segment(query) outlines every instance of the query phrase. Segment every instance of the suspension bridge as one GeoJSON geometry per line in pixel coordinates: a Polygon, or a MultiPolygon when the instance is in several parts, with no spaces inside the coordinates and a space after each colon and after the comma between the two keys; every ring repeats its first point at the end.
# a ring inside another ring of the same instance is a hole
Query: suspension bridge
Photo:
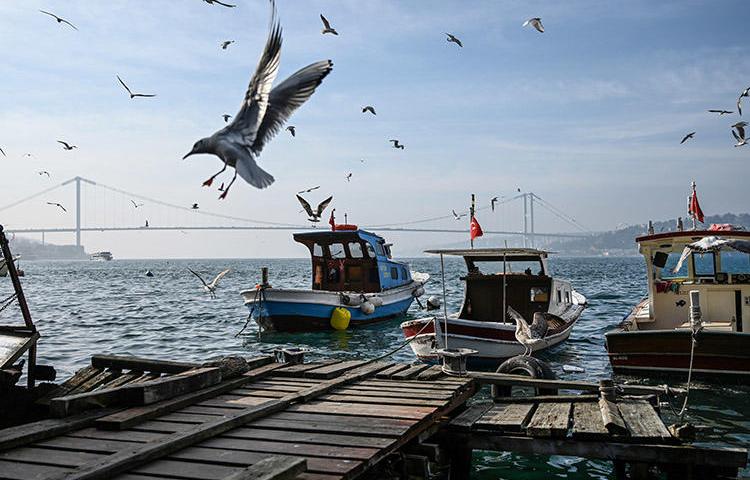
{"type": "MultiPolygon", "coordinates": [[[[89,179],[78,176],[0,207],[0,219],[3,212],[18,207],[26,208],[35,205],[42,205],[51,199],[54,192],[72,185],[74,189],[74,202],[71,208],[74,218],[74,225],[6,225],[6,232],[17,234],[41,234],[43,243],[45,234],[58,233],[75,233],[75,245],[81,248],[83,232],[130,231],[179,231],[202,230],[222,231],[233,230],[304,230],[314,228],[309,225],[285,223],[233,216],[175,204],[99,183],[89,179]],[[144,207],[149,207],[148,216],[143,214],[144,207]]],[[[477,207],[476,211],[499,208],[505,205],[522,202],[522,229],[484,229],[485,234],[502,235],[521,238],[523,246],[535,247],[538,239],[577,238],[588,236],[592,233],[562,210],[533,193],[528,192],[498,199],[494,204],[477,207]],[[537,232],[535,210],[538,206],[556,218],[563,224],[575,231],[569,233],[537,232]]],[[[440,216],[387,224],[360,226],[380,231],[459,234],[466,235],[468,231],[468,220],[465,228],[445,228],[445,221],[456,218],[450,214],[440,216]]],[[[25,221],[33,221],[34,215],[24,215],[25,221]]]]}

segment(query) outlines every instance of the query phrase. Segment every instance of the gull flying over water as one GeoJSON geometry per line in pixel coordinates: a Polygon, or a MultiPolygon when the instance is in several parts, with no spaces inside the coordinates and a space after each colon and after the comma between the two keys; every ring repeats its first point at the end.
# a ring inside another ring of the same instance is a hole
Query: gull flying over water
{"type": "Polygon", "coordinates": [[[132,99],[136,97],[142,97],[147,98],[154,97],[157,95],[153,94],[149,94],[133,93],[129,88],[119,76],[120,75],[116,75],[117,78],[120,84],[123,86],[130,96],[131,100],[132,99]]]}
{"type": "Polygon", "coordinates": [[[7,157],[7,156],[2,148],[0,148],[0,154],[1,152],[3,156],[6,157],[7,157]]]}
{"type": "Polygon", "coordinates": [[[199,207],[198,203],[193,203],[191,207],[192,210],[198,210],[199,208],[199,207]]]}
{"type": "Polygon", "coordinates": [[[209,187],[214,179],[229,166],[235,168],[235,174],[225,190],[219,198],[225,198],[238,174],[250,185],[260,189],[270,186],[274,181],[274,177],[257,165],[256,161],[265,146],[281,128],[294,111],[312,96],[316,88],[331,71],[333,65],[330,60],[319,61],[301,69],[271,89],[278,72],[282,41],[282,29],[277,19],[275,5],[272,0],[271,26],[268,39],[256,70],[253,75],[239,111],[230,124],[212,135],[196,142],[190,152],[182,158],[197,154],[211,154],[220,158],[224,164],[223,168],[202,184],[209,187]]]}
{"type": "Polygon", "coordinates": [[[218,189],[221,192],[225,191],[225,185],[223,181],[218,189]]]}
{"type": "Polygon", "coordinates": [[[64,206],[59,203],[53,202],[45,202],[49,205],[56,206],[60,208],[63,212],[67,212],[67,211],[64,206]]]}
{"type": "Polygon", "coordinates": [[[316,186],[298,192],[298,194],[310,193],[311,192],[320,188],[320,186],[316,186]]]}
{"type": "Polygon", "coordinates": [[[292,125],[290,125],[286,127],[286,129],[294,138],[296,135],[296,127],[292,125]]]}
{"type": "Polygon", "coordinates": [[[496,196],[491,199],[491,209],[494,213],[495,209],[495,205],[497,201],[498,203],[498,197],[496,196]]]}
{"type": "Polygon", "coordinates": [[[329,205],[333,198],[333,196],[329,197],[320,203],[315,211],[313,211],[311,206],[311,204],[298,194],[296,196],[298,200],[307,214],[309,218],[307,219],[311,222],[319,222],[325,208],[329,205]]]}
{"type": "Polygon", "coordinates": [[[398,139],[391,139],[388,141],[393,143],[393,148],[402,149],[402,150],[405,148],[403,144],[400,144],[398,139]]]}
{"type": "Polygon", "coordinates": [[[527,356],[531,354],[534,345],[545,342],[544,338],[548,329],[548,324],[544,313],[535,311],[531,325],[516,311],[508,305],[507,310],[507,315],[516,322],[515,339],[526,348],[524,355],[527,356]]]}
{"type": "Polygon", "coordinates": [[[530,25],[534,28],[540,33],[544,33],[544,28],[541,21],[541,18],[537,17],[536,17],[528,19],[524,22],[522,26],[525,27],[530,25]]]}
{"type": "Polygon", "coordinates": [[[362,113],[370,112],[373,115],[377,115],[373,106],[367,105],[362,108],[362,113]]]}
{"type": "Polygon", "coordinates": [[[742,116],[742,112],[741,105],[743,96],[744,97],[750,97],[750,87],[748,87],[742,92],[741,92],[736,103],[739,115],[742,116]]]}
{"type": "Polygon", "coordinates": [[[329,21],[321,14],[320,13],[320,17],[323,24],[324,25],[324,29],[322,30],[322,34],[330,33],[334,35],[338,35],[337,31],[333,28],[331,26],[329,21]]]}
{"type": "Polygon", "coordinates": [[[228,121],[232,116],[227,114],[223,114],[222,116],[226,124],[228,121]]]}
{"type": "Polygon", "coordinates": [[[725,114],[731,114],[734,112],[721,109],[709,109],[708,112],[713,113],[718,113],[720,117],[721,116],[725,114]]]}
{"type": "Polygon", "coordinates": [[[733,125],[732,128],[733,128],[732,133],[734,137],[738,143],[733,146],[737,147],[747,145],[747,140],[745,136],[745,128],[749,123],[742,121],[733,125]]]}
{"type": "Polygon", "coordinates": [[[221,272],[209,283],[206,282],[200,274],[189,268],[187,269],[202,282],[205,291],[211,294],[212,298],[216,298],[215,291],[218,286],[219,281],[227,274],[231,271],[231,269],[227,269],[221,272]]]}
{"type": "Polygon", "coordinates": [[[463,47],[462,43],[458,38],[451,34],[446,32],[447,37],[446,41],[450,43],[451,42],[456,44],[460,47],[463,47]]]}
{"type": "Polygon", "coordinates": [[[346,175],[345,179],[346,177],[347,182],[350,182],[350,180],[353,174],[350,172],[346,175]]]}
{"type": "Polygon", "coordinates": [[[130,200],[133,205],[136,209],[144,205],[143,203],[137,203],[133,200],[132,199],[130,200]]]}
{"type": "Polygon", "coordinates": [[[683,137],[680,143],[681,144],[685,143],[688,139],[692,139],[696,133],[697,132],[691,132],[683,137]]]}
{"type": "Polygon", "coordinates": [[[459,220],[467,215],[466,213],[458,214],[457,214],[455,210],[452,210],[452,213],[454,217],[454,219],[458,221],[459,220]]]}
{"type": "Polygon", "coordinates": [[[58,140],[58,141],[56,142],[61,144],[63,149],[69,151],[74,149],[78,147],[77,146],[68,144],[67,142],[58,140]]]}
{"type": "Polygon", "coordinates": [[[51,178],[49,172],[47,171],[37,171],[38,175],[45,175],[49,178],[51,178]]]}
{"type": "Polygon", "coordinates": [[[233,40],[226,40],[228,41],[223,41],[220,45],[223,50],[227,50],[228,46],[233,43],[235,43],[235,41],[233,40]]]}
{"type": "Polygon", "coordinates": [[[237,5],[224,3],[218,0],[203,0],[206,4],[212,5],[217,4],[225,7],[232,8],[237,7],[235,6],[237,5]]]}
{"type": "Polygon", "coordinates": [[[58,23],[63,23],[68,25],[74,29],[74,30],[78,30],[78,28],[68,21],[52,13],[46,11],[40,10],[38,10],[42,13],[50,16],[54,18],[57,22],[58,23]]]}

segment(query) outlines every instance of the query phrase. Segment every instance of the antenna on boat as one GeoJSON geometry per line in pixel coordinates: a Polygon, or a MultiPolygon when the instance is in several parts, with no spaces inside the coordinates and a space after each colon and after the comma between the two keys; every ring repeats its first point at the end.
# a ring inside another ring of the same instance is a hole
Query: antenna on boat
{"type": "MultiPolygon", "coordinates": [[[[473,224],[474,220],[475,210],[475,194],[471,194],[470,216],[470,225],[473,224]]],[[[474,247],[474,237],[475,236],[470,233],[470,245],[473,250],[474,247]]]]}

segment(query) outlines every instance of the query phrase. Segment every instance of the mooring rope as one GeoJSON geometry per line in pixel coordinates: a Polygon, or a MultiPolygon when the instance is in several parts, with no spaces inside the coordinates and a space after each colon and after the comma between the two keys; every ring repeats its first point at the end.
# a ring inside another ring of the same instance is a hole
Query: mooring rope
{"type": "Polygon", "coordinates": [[[235,335],[235,338],[241,336],[247,328],[252,320],[252,316],[255,310],[256,306],[258,306],[262,316],[262,305],[264,298],[264,292],[263,294],[264,287],[260,286],[256,289],[253,301],[253,305],[247,318],[245,324],[241,330],[235,335]],[[258,300],[259,294],[261,298],[259,305],[258,300]]]}
{"type": "Polygon", "coordinates": [[[688,378],[686,388],[686,392],[682,407],[678,415],[680,424],[682,422],[687,409],[690,391],[693,368],[693,363],[695,346],[697,342],[696,336],[699,330],[694,328],[693,329],[691,335],[691,347],[689,367],[688,374],[688,378]]]}

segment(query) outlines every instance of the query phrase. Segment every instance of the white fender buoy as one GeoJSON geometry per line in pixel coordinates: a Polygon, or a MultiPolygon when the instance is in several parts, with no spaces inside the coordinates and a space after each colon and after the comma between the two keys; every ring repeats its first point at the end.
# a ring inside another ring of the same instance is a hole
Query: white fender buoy
{"type": "Polygon", "coordinates": [[[342,302],[344,305],[353,306],[359,306],[362,301],[362,300],[359,296],[355,296],[343,295],[342,298],[342,302]]]}
{"type": "Polygon", "coordinates": [[[427,307],[427,310],[434,310],[439,309],[441,305],[441,301],[439,297],[434,295],[428,298],[426,303],[427,307]]]}
{"type": "Polygon", "coordinates": [[[423,287],[422,288],[421,286],[412,291],[412,295],[415,297],[419,297],[423,295],[424,295],[425,291],[423,287]]]}
{"type": "Polygon", "coordinates": [[[368,315],[372,314],[375,310],[375,306],[369,301],[364,301],[360,306],[361,311],[366,315],[368,315]]]}
{"type": "Polygon", "coordinates": [[[379,307],[383,305],[383,299],[380,297],[376,296],[372,296],[368,298],[368,301],[374,305],[375,307],[379,307]]]}

